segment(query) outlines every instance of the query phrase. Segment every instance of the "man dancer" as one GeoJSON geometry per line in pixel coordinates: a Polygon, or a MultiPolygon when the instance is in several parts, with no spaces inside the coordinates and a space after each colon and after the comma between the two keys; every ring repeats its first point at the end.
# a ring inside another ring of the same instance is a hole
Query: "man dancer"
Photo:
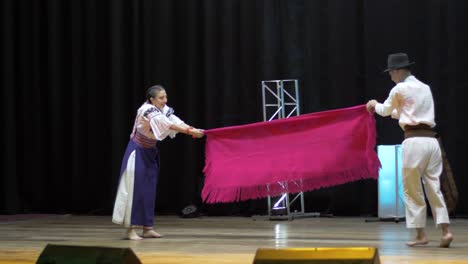
{"type": "Polygon", "coordinates": [[[442,172],[443,166],[440,146],[433,130],[435,124],[434,103],[430,87],[417,79],[410,71],[410,66],[415,63],[409,61],[407,54],[403,53],[389,54],[386,72],[389,72],[391,79],[396,85],[392,88],[388,97],[384,103],[379,103],[375,100],[370,100],[366,106],[368,111],[383,116],[391,116],[399,120],[399,124],[405,134],[405,139],[402,144],[403,182],[406,210],[406,228],[415,228],[417,232],[415,240],[406,242],[407,246],[426,245],[429,241],[425,232],[427,207],[425,202],[421,179],[425,182],[424,189],[429,202],[436,225],[442,229],[442,236],[440,242],[440,247],[449,247],[454,235],[449,230],[449,219],[447,207],[440,186],[439,176],[442,172]]]}

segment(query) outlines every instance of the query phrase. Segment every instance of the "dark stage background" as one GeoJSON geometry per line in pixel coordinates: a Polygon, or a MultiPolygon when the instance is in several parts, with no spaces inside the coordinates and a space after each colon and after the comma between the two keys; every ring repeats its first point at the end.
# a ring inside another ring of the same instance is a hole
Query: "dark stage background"
{"type": "MultiPolygon", "coordinates": [[[[431,85],[436,104],[436,120],[455,174],[460,193],[460,202],[455,215],[462,216],[468,214],[468,195],[464,191],[468,170],[464,165],[467,146],[466,133],[462,127],[467,123],[465,91],[468,87],[468,55],[467,46],[468,30],[467,5],[465,0],[390,0],[386,1],[352,0],[205,0],[148,0],[130,1],[116,0],[50,1],[2,0],[1,5],[1,117],[2,171],[0,175],[0,213],[48,213],[111,214],[121,160],[129,137],[136,110],[143,101],[146,88],[153,84],[163,84],[167,89],[170,104],[184,121],[195,126],[207,129],[262,121],[261,80],[299,78],[302,114],[364,104],[370,99],[384,100],[393,85],[388,75],[382,74],[389,53],[406,52],[417,62],[413,72],[419,79],[431,85]]],[[[162,169],[158,190],[156,211],[160,213],[177,213],[186,205],[194,203],[201,206],[199,193],[203,185],[204,140],[194,140],[183,134],[161,143],[162,169]]],[[[361,181],[306,193],[307,211],[329,212],[338,215],[377,215],[377,181],[361,181]]],[[[235,214],[246,215],[266,213],[266,200],[257,200],[242,203],[203,205],[203,213],[213,215],[235,214]]],[[[377,117],[378,144],[399,144],[402,140],[402,133],[394,120],[377,117]]]]}

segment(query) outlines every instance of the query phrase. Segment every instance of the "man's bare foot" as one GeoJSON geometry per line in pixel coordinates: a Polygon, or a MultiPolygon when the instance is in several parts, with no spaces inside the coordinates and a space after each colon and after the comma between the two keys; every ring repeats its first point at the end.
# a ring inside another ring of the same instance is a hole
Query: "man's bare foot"
{"type": "Polygon", "coordinates": [[[143,234],[143,238],[160,238],[164,236],[156,232],[152,229],[144,229],[143,234]]]}
{"type": "Polygon", "coordinates": [[[441,239],[440,243],[440,247],[445,248],[451,247],[450,246],[450,245],[453,239],[453,235],[452,233],[448,233],[444,235],[443,236],[441,239]]]}
{"type": "Polygon", "coordinates": [[[132,240],[142,240],[143,238],[138,235],[135,231],[134,229],[129,229],[127,232],[127,239],[132,240]]]}
{"type": "Polygon", "coordinates": [[[429,243],[429,239],[428,241],[427,237],[423,237],[425,238],[416,238],[416,240],[412,241],[410,241],[406,242],[406,245],[410,247],[421,245],[425,245],[429,243]]]}

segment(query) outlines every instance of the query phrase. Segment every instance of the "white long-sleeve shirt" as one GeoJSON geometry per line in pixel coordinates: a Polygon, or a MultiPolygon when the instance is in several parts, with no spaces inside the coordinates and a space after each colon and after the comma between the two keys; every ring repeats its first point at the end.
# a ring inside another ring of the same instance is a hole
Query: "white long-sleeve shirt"
{"type": "Polygon", "coordinates": [[[164,140],[168,136],[174,138],[177,132],[169,128],[174,124],[178,125],[184,123],[180,118],[173,114],[167,115],[171,108],[165,105],[161,111],[151,104],[145,102],[138,110],[136,120],[135,118],[134,128],[129,138],[132,138],[136,130],[140,133],[149,138],[155,139],[160,141],[164,140]],[[149,127],[148,124],[148,120],[149,122],[149,127]]]}
{"type": "Polygon", "coordinates": [[[427,124],[431,127],[435,127],[434,101],[433,100],[432,93],[429,86],[420,81],[412,75],[409,75],[404,81],[397,84],[392,88],[388,97],[384,103],[377,103],[375,107],[375,112],[382,116],[392,115],[393,118],[398,119],[400,127],[404,130],[405,125],[427,124]]]}

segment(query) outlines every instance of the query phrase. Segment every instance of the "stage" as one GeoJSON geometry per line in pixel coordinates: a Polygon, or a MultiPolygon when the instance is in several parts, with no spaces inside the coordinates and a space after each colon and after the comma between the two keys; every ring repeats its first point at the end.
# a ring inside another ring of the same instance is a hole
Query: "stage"
{"type": "Polygon", "coordinates": [[[337,217],[331,218],[319,217],[296,219],[292,221],[274,221],[254,220],[248,217],[220,217],[206,216],[188,219],[183,219],[176,216],[156,216],[156,230],[166,236],[162,238],[137,241],[124,240],[124,229],[112,223],[110,216],[42,215],[19,215],[17,216],[0,216],[0,263],[34,263],[47,244],[119,247],[130,247],[143,264],[162,263],[252,263],[256,250],[261,247],[276,248],[294,247],[305,248],[328,247],[377,247],[382,263],[468,263],[468,219],[453,219],[451,228],[455,238],[452,247],[447,249],[438,247],[440,232],[435,229],[432,220],[428,220],[427,230],[430,240],[429,245],[415,248],[408,248],[403,242],[412,238],[412,234],[406,229],[404,222],[365,222],[365,218],[337,217]]]}

